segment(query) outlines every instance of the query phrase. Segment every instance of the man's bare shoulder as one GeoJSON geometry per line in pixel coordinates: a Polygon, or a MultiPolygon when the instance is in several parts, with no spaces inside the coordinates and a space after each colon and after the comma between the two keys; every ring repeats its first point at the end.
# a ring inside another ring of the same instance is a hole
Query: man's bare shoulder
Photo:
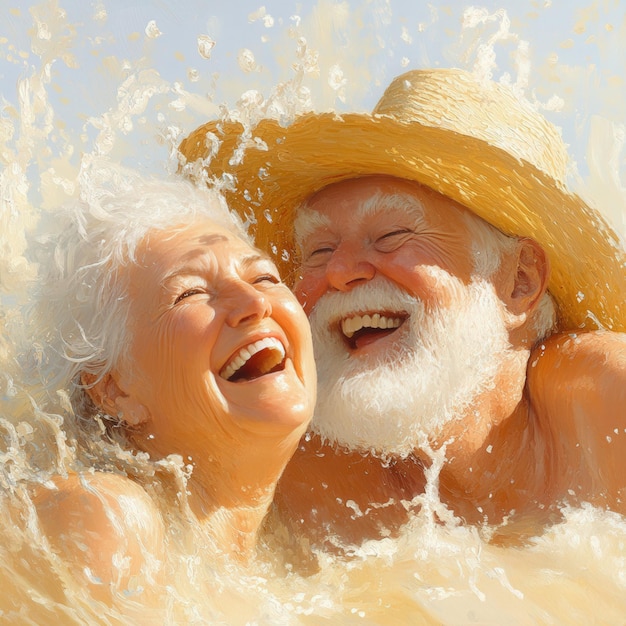
{"type": "Polygon", "coordinates": [[[61,476],[54,480],[54,488],[41,488],[34,498],[42,529],[54,550],[70,565],[86,576],[88,581],[103,591],[103,599],[107,598],[112,585],[119,589],[124,587],[128,581],[140,574],[146,567],[150,568],[162,559],[164,527],[158,508],[142,487],[124,476],[100,472],[61,476]],[[126,563],[124,570],[118,567],[118,563],[126,563]]]}
{"type": "Polygon", "coordinates": [[[541,342],[534,348],[533,353],[541,352],[545,350],[550,351],[555,350],[562,354],[571,356],[580,355],[585,355],[602,352],[608,349],[626,350],[626,333],[616,332],[605,330],[595,330],[593,331],[574,331],[555,333],[548,338],[541,342]]]}
{"type": "Polygon", "coordinates": [[[573,332],[556,334],[537,345],[531,353],[528,363],[527,385],[531,400],[535,406],[540,407],[544,404],[546,409],[560,409],[561,414],[569,406],[575,406],[582,410],[592,411],[596,414],[607,411],[613,413],[618,409],[623,410],[626,393],[626,334],[607,331],[591,331],[587,332],[573,332]]]}
{"type": "Polygon", "coordinates": [[[586,332],[572,332],[555,334],[539,344],[532,351],[529,359],[528,376],[528,383],[536,388],[552,385],[555,381],[566,380],[570,383],[593,376],[596,382],[603,380],[610,382],[626,376],[626,334],[607,331],[590,331],[586,332]]]}
{"type": "Polygon", "coordinates": [[[563,461],[562,472],[580,469],[576,484],[584,485],[583,475],[587,481],[580,495],[594,502],[605,504],[617,511],[626,512],[626,496],[623,478],[626,472],[626,335],[607,331],[555,335],[537,347],[531,355],[528,367],[528,392],[534,414],[540,423],[551,432],[558,456],[563,461]]]}

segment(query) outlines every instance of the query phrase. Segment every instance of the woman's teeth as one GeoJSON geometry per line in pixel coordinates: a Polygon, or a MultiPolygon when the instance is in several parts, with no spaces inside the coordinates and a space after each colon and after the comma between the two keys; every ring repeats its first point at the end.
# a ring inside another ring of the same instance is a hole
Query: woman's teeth
{"type": "Polygon", "coordinates": [[[247,380],[261,376],[269,372],[283,361],[285,357],[285,349],[282,343],[278,339],[271,337],[267,337],[248,345],[241,349],[233,359],[227,363],[220,373],[221,377],[229,381],[245,379],[247,380]]]}

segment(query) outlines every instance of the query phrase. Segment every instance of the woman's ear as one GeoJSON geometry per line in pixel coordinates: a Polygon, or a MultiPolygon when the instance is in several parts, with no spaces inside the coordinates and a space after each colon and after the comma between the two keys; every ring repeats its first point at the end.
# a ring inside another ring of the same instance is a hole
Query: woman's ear
{"type": "Polygon", "coordinates": [[[116,416],[118,412],[116,408],[115,401],[116,397],[122,392],[110,372],[101,377],[97,377],[95,374],[82,372],[80,379],[85,391],[92,401],[94,405],[109,415],[116,416]]]}
{"type": "Polygon", "coordinates": [[[83,372],[81,376],[81,382],[93,403],[108,415],[119,418],[126,426],[137,426],[148,421],[150,417],[149,411],[144,405],[139,403],[124,391],[118,381],[118,377],[115,372],[109,372],[100,378],[91,373],[83,372]]]}
{"type": "Polygon", "coordinates": [[[515,250],[510,259],[506,264],[507,268],[501,297],[509,312],[514,315],[527,317],[533,312],[539,301],[547,289],[550,273],[550,267],[549,260],[545,251],[537,242],[528,238],[523,238],[518,241],[515,250]]]}

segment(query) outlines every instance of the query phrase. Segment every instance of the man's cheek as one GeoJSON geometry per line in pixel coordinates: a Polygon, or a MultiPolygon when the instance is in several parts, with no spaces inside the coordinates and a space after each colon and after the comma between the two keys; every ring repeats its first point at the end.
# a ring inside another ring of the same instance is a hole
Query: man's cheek
{"type": "Polygon", "coordinates": [[[316,282],[306,278],[302,278],[294,287],[294,293],[298,301],[304,309],[305,313],[309,316],[315,304],[323,292],[323,288],[318,284],[316,288],[316,282]]]}

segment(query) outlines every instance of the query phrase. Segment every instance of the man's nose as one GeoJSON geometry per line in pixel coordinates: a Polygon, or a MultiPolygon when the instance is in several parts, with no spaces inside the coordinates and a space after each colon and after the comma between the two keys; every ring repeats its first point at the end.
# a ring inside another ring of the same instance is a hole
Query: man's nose
{"type": "Polygon", "coordinates": [[[371,263],[367,256],[367,252],[361,248],[356,247],[340,246],[334,252],[327,266],[326,271],[328,281],[331,287],[340,291],[349,291],[354,287],[362,283],[370,280],[375,276],[376,272],[375,266],[371,263]]]}
{"type": "Polygon", "coordinates": [[[242,281],[234,285],[229,290],[229,295],[231,304],[231,308],[227,316],[226,323],[230,326],[234,328],[241,324],[249,321],[260,320],[271,315],[272,308],[267,296],[254,285],[242,281]]]}

